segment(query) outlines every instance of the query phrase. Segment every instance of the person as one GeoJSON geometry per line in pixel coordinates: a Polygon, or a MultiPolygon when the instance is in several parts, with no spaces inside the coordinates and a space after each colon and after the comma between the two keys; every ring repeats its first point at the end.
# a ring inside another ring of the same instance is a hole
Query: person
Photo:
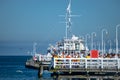
{"type": "Polygon", "coordinates": [[[114,58],[118,58],[118,56],[119,55],[115,54],[114,58]]]}
{"type": "Polygon", "coordinates": [[[71,58],[70,54],[67,54],[66,58],[71,58]]]}
{"type": "Polygon", "coordinates": [[[86,58],[90,58],[90,53],[89,53],[86,58]]]}

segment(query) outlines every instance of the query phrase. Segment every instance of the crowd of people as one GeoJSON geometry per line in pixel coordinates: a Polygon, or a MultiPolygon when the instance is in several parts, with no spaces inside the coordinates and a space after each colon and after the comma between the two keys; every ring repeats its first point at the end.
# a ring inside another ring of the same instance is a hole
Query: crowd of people
{"type": "MultiPolygon", "coordinates": [[[[91,53],[67,53],[61,52],[63,53],[54,54],[53,57],[56,58],[92,58],[91,55],[91,53]]],[[[99,53],[98,56],[98,58],[120,58],[120,54],[112,53],[103,53],[105,54],[99,53]]]]}

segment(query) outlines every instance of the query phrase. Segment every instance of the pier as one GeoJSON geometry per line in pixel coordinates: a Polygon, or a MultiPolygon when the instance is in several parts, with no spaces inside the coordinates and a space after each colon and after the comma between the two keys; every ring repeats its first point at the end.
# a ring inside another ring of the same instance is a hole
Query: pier
{"type": "Polygon", "coordinates": [[[62,76],[69,75],[69,76],[72,75],[76,75],[77,78],[78,74],[80,76],[86,78],[89,76],[91,76],[88,78],[95,76],[102,76],[107,75],[104,77],[108,76],[112,77],[111,76],[115,77],[116,76],[120,76],[120,58],[53,58],[53,60],[49,61],[35,61],[31,59],[29,60],[27,60],[26,65],[26,67],[31,68],[38,69],[38,76],[41,77],[42,77],[43,71],[46,70],[47,70],[53,73],[54,76],[54,73],[56,77],[57,75],[57,78],[62,78],[62,76]],[[58,76],[59,74],[59,77],[58,76]]]}
{"type": "Polygon", "coordinates": [[[49,70],[49,66],[51,62],[49,61],[35,61],[32,59],[28,60],[27,59],[25,66],[28,68],[37,69],[38,71],[38,76],[41,77],[42,77],[43,71],[45,70],[49,70]]]}
{"type": "Polygon", "coordinates": [[[120,72],[120,59],[118,58],[54,58],[54,69],[57,71],[68,72],[72,73],[70,72],[102,72],[100,71],[105,72],[120,72]]]}
{"type": "Polygon", "coordinates": [[[118,58],[54,58],[54,62],[53,69],[49,70],[54,73],[55,73],[57,79],[60,80],[62,78],[71,78],[69,79],[74,78],[81,78],[89,80],[95,78],[93,79],[101,80],[110,78],[111,79],[116,80],[120,79],[120,59],[118,58]]]}
{"type": "Polygon", "coordinates": [[[76,75],[62,75],[58,76],[57,80],[66,79],[73,80],[71,79],[75,79],[78,78],[76,79],[87,80],[119,80],[120,78],[119,76],[107,76],[109,75],[105,76],[90,76],[76,75]]]}
{"type": "Polygon", "coordinates": [[[26,67],[29,68],[39,69],[40,65],[38,65],[42,63],[41,62],[37,62],[32,59],[28,60],[27,60],[25,64],[26,67]]]}

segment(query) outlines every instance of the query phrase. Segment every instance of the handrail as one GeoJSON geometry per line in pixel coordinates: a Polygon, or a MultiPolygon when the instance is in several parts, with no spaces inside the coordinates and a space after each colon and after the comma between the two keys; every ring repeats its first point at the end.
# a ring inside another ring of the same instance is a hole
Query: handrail
{"type": "Polygon", "coordinates": [[[87,69],[101,69],[99,68],[104,69],[120,69],[120,59],[118,58],[54,58],[54,68],[58,67],[61,68],[71,68],[69,69],[76,68],[81,68],[84,69],[82,68],[87,69]]]}

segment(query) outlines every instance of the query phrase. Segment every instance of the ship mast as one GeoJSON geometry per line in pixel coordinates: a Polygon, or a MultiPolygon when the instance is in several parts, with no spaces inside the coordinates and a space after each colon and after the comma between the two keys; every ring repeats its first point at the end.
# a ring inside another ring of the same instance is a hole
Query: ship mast
{"type": "Polygon", "coordinates": [[[67,8],[66,11],[65,20],[66,18],[66,30],[65,34],[66,34],[65,38],[67,39],[71,37],[72,35],[71,27],[72,25],[71,17],[79,17],[81,15],[71,15],[71,0],[69,0],[69,3],[67,8]]]}
{"type": "Polygon", "coordinates": [[[71,18],[71,0],[69,0],[69,2],[68,6],[66,10],[67,11],[66,14],[66,18],[65,16],[66,22],[66,39],[72,35],[70,35],[71,33],[71,23],[72,25],[71,18]]]}

